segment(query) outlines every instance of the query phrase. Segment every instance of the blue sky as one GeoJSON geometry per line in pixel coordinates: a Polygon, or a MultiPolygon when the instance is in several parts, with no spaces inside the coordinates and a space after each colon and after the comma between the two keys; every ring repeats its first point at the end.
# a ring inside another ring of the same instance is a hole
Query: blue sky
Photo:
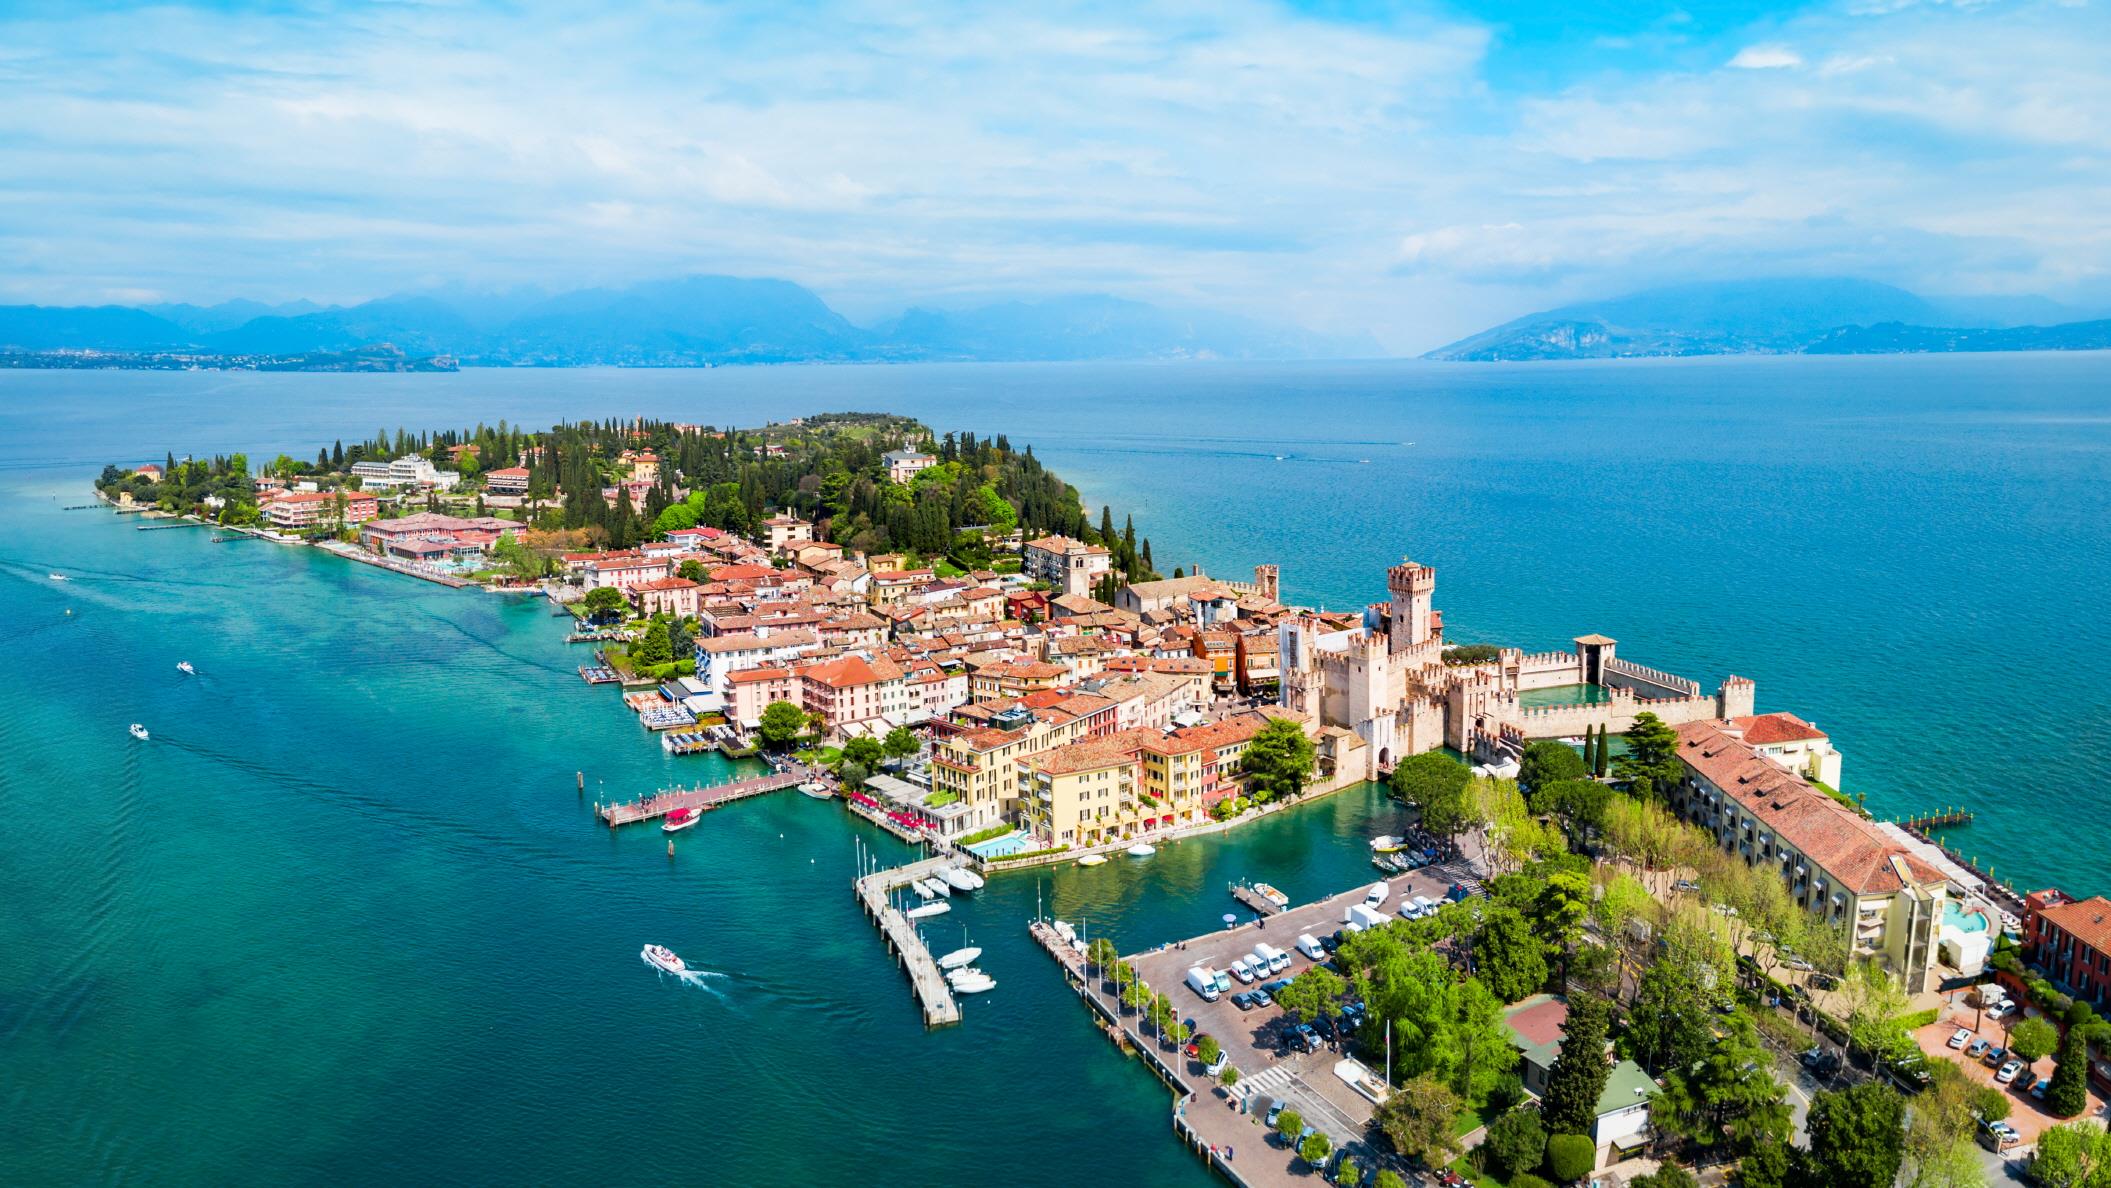
{"type": "Polygon", "coordinates": [[[0,18],[0,300],[64,303],[306,298],[339,302],[434,286],[566,288],[696,272],[783,276],[810,285],[854,318],[1005,296],[1095,291],[1223,308],[1421,349],[1538,307],[1670,281],[1766,275],[1860,275],[1936,294],[2041,294],[2083,303],[2111,302],[2111,21],[2089,4],[1868,0],[1790,8],[1729,4],[1158,4],[963,6],[902,1],[786,6],[479,4],[153,6],[13,3],[0,18]]]}

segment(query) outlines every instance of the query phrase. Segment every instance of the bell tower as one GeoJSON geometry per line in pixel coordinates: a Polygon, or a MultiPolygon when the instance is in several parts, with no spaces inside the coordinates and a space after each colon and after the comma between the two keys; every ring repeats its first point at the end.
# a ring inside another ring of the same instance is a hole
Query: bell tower
{"type": "Polygon", "coordinates": [[[1391,651],[1398,652],[1426,643],[1432,637],[1431,620],[1435,574],[1433,568],[1407,560],[1388,569],[1388,588],[1390,596],[1388,619],[1391,651]]]}

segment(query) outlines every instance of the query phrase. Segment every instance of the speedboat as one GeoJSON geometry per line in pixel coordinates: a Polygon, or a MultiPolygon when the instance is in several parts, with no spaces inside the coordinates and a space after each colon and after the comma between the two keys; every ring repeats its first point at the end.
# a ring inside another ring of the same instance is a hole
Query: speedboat
{"type": "Polygon", "coordinates": [[[1106,856],[1099,854],[1088,854],[1078,859],[1077,865],[1081,867],[1093,867],[1103,864],[1107,861],[1106,856]]]}
{"type": "Polygon", "coordinates": [[[148,740],[150,736],[148,731],[142,724],[134,723],[128,727],[128,732],[136,739],[143,741],[148,740]]]}
{"type": "Polygon", "coordinates": [[[1407,842],[1405,838],[1395,835],[1381,835],[1370,839],[1370,847],[1376,853],[1394,853],[1406,848],[1407,842]]]}
{"type": "Polygon", "coordinates": [[[63,582],[71,580],[67,576],[56,572],[52,572],[48,574],[48,579],[57,582],[63,582]]]}
{"type": "Polygon", "coordinates": [[[1254,893],[1280,910],[1286,910],[1289,905],[1289,900],[1286,894],[1266,883],[1256,883],[1251,886],[1254,893]]]}
{"type": "Polygon", "coordinates": [[[948,884],[937,878],[927,878],[918,882],[919,886],[929,890],[933,895],[942,898],[950,897],[951,889],[948,884]]]}
{"type": "Polygon", "coordinates": [[[700,821],[702,813],[692,808],[675,808],[668,813],[661,828],[663,833],[673,833],[693,827],[700,821]]]}
{"type": "Polygon", "coordinates": [[[946,954],[937,959],[939,967],[943,970],[956,970],[969,965],[980,956],[983,950],[979,947],[966,947],[946,954]]]}
{"type": "Polygon", "coordinates": [[[186,660],[178,662],[176,666],[178,670],[188,675],[195,675],[195,670],[191,663],[186,660]]]}
{"type": "Polygon", "coordinates": [[[641,951],[641,959],[647,963],[662,971],[679,975],[686,972],[685,962],[669,949],[661,945],[647,944],[641,951]]]}
{"type": "Polygon", "coordinates": [[[934,901],[909,910],[905,915],[907,919],[921,919],[944,914],[950,911],[950,903],[943,901],[934,901]]]}
{"type": "Polygon", "coordinates": [[[978,969],[969,968],[952,971],[948,976],[948,984],[956,993],[967,994],[975,994],[989,991],[996,986],[995,980],[978,969]]]}
{"type": "Polygon", "coordinates": [[[1053,931],[1067,944],[1073,942],[1077,936],[1075,930],[1068,922],[1058,919],[1052,922],[1053,931]]]}
{"type": "Polygon", "coordinates": [[[1139,842],[1127,848],[1126,853],[1132,857],[1149,857],[1156,853],[1156,847],[1146,842],[1139,842]]]}
{"type": "Polygon", "coordinates": [[[805,795],[812,798],[824,800],[832,799],[832,793],[820,784],[809,782],[798,784],[798,790],[805,795]]]}
{"type": "Polygon", "coordinates": [[[937,872],[937,878],[955,890],[966,892],[979,889],[983,884],[983,879],[962,867],[946,867],[937,872]]]}
{"type": "Polygon", "coordinates": [[[912,882],[906,885],[921,899],[927,901],[934,899],[935,895],[922,880],[912,882]]]}

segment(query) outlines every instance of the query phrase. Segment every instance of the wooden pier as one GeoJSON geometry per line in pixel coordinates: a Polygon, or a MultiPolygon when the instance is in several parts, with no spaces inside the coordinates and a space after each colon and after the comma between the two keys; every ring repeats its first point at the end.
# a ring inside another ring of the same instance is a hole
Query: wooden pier
{"type": "Polygon", "coordinates": [[[855,891],[868,916],[874,920],[908,975],[928,1028],[960,1023],[961,1010],[941,970],[911,921],[889,902],[891,890],[934,875],[942,868],[958,864],[958,858],[939,856],[869,874],[855,881],[855,891]]]}
{"type": "Polygon", "coordinates": [[[1264,897],[1250,886],[1243,884],[1231,884],[1229,888],[1231,895],[1242,904],[1264,917],[1274,915],[1283,910],[1284,907],[1264,897]]]}
{"type": "Polygon", "coordinates": [[[611,827],[657,819],[678,807],[706,811],[740,800],[796,786],[802,778],[795,773],[787,772],[685,789],[668,789],[633,802],[597,805],[597,814],[611,827]]]}
{"type": "Polygon", "coordinates": [[[1972,823],[1975,815],[1969,811],[1960,809],[1946,809],[1940,812],[1903,819],[1897,823],[1907,829],[1925,833],[1932,830],[1966,826],[1972,823]]]}

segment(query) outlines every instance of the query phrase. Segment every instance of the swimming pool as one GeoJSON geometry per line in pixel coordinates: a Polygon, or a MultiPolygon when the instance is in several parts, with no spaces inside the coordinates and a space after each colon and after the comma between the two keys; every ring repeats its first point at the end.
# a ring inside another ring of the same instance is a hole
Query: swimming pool
{"type": "Polygon", "coordinates": [[[1988,924],[1986,917],[1978,911],[1966,911],[1956,900],[1946,900],[1944,911],[1944,925],[1968,933],[1983,932],[1987,930],[1988,924]]]}
{"type": "Polygon", "coordinates": [[[978,856],[985,859],[1007,856],[1025,851],[1031,845],[1031,834],[1021,831],[1015,831],[1006,835],[963,847],[978,856]]]}

